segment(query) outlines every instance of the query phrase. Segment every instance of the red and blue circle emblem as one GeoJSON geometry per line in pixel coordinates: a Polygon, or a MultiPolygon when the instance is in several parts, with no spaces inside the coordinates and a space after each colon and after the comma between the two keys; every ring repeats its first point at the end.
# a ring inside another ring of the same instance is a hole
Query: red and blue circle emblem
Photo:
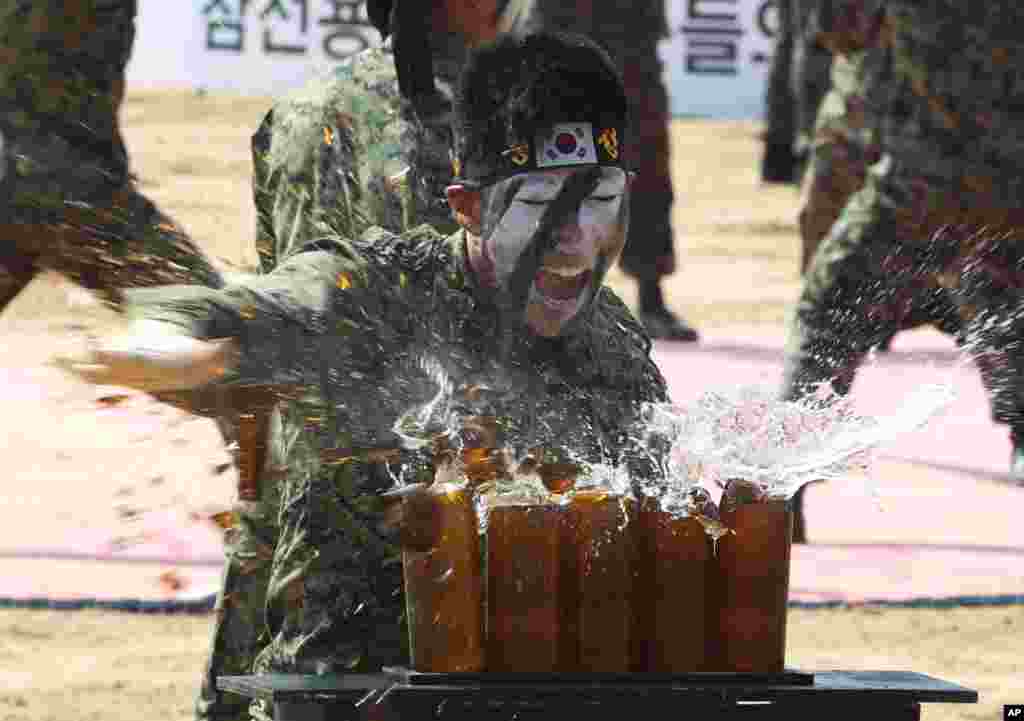
{"type": "Polygon", "coordinates": [[[555,140],[555,146],[560,153],[565,154],[573,153],[577,147],[577,139],[572,133],[566,132],[560,132],[555,140]]]}

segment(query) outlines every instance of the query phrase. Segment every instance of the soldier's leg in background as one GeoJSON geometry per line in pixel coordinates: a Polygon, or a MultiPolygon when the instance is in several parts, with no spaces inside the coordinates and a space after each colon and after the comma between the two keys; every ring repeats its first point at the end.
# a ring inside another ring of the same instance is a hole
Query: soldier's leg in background
{"type": "Polygon", "coordinates": [[[791,183],[797,181],[797,159],[794,153],[794,145],[797,130],[796,103],[791,82],[791,72],[793,48],[793,28],[791,0],[778,0],[778,30],[767,84],[765,90],[765,115],[764,148],[761,166],[761,177],[764,182],[775,183],[791,183]]]}
{"type": "Polygon", "coordinates": [[[802,184],[798,218],[801,241],[800,273],[805,274],[814,254],[837,220],[850,197],[864,185],[866,174],[866,163],[863,151],[840,134],[826,130],[819,135],[811,149],[811,154],[802,184]]]}
{"type": "Polygon", "coordinates": [[[622,270],[637,280],[639,295],[639,319],[651,337],[691,342],[698,340],[698,332],[669,310],[663,296],[662,283],[676,268],[671,213],[674,196],[671,176],[669,131],[671,119],[667,92],[662,79],[661,64],[654,43],[649,47],[633,51],[623,66],[623,73],[630,109],[630,119],[634,130],[624,151],[629,162],[637,173],[631,192],[630,223],[628,238],[620,262],[622,270]]]}
{"type": "Polygon", "coordinates": [[[952,244],[967,250],[957,259],[955,267],[943,273],[943,296],[953,310],[948,314],[959,331],[957,338],[978,369],[989,400],[992,419],[997,423],[1008,425],[1012,447],[1009,468],[1010,481],[1024,485],[1024,355],[1020,352],[1024,339],[1024,248],[1020,229],[1024,228],[1024,210],[1017,209],[987,212],[985,200],[963,196],[962,202],[982,216],[957,227],[946,226],[933,236],[939,253],[948,253],[952,244]]]}
{"type": "MultiPolygon", "coordinates": [[[[878,191],[870,185],[853,195],[814,256],[805,274],[803,289],[788,326],[781,396],[788,400],[799,400],[813,394],[821,384],[830,384],[836,393],[846,395],[852,384],[858,367],[870,349],[908,319],[907,310],[914,318],[931,308],[930,299],[933,295],[904,278],[894,265],[915,273],[914,262],[902,263],[906,251],[900,240],[908,237],[901,229],[896,217],[880,203],[878,191]]],[[[803,491],[794,497],[794,543],[806,542],[806,525],[803,513],[803,491]]]]}

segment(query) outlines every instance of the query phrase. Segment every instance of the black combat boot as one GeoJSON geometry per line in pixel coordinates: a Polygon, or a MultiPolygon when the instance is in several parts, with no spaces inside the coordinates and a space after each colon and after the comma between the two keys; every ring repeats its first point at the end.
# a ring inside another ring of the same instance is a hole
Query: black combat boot
{"type": "Polygon", "coordinates": [[[798,182],[800,165],[799,158],[793,151],[791,144],[787,143],[766,143],[761,165],[761,176],[762,182],[767,183],[795,184],[798,182]]]}
{"type": "Polygon", "coordinates": [[[639,285],[639,319],[652,339],[661,339],[685,342],[696,342],[699,338],[699,333],[684,320],[674,315],[665,304],[660,285],[656,279],[652,281],[641,281],[639,285]]]}

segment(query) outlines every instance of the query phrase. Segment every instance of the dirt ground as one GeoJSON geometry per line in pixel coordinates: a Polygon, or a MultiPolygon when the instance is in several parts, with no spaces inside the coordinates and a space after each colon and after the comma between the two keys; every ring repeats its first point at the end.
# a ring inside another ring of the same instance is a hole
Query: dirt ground
{"type": "MultiPolygon", "coordinates": [[[[211,622],[208,616],[149,616],[88,611],[68,612],[0,610],[0,720],[9,721],[183,721],[189,718],[211,622]]],[[[1001,718],[1001,704],[1024,702],[1024,662],[1019,654],[1024,645],[1024,610],[1020,607],[938,610],[902,609],[878,610],[796,610],[790,612],[787,651],[790,666],[806,669],[912,669],[978,689],[982,700],[976,705],[933,704],[924,706],[924,720],[973,719],[992,721],[1001,718]]]]}
{"type": "MultiPolygon", "coordinates": [[[[758,140],[756,123],[677,122],[673,129],[673,169],[678,198],[674,213],[680,268],[666,288],[671,304],[701,328],[742,324],[779,325],[798,288],[794,188],[757,185],[758,140]]],[[[188,719],[211,625],[210,616],[150,616],[97,612],[61,612],[0,610],[0,721],[188,719]]],[[[1024,607],[939,610],[851,610],[791,611],[788,638],[788,663],[806,669],[908,669],[931,674],[978,689],[982,700],[977,706],[925,706],[925,719],[999,719],[1003,703],[1024,702],[1024,607]]],[[[142,186],[214,255],[230,266],[243,269],[255,261],[251,242],[254,219],[249,192],[249,137],[269,103],[266,99],[184,93],[130,94],[124,113],[126,136],[142,186]]],[[[101,310],[70,307],[64,286],[48,278],[31,286],[11,307],[0,329],[23,323],[58,328],[73,311],[78,322],[90,314],[102,320],[101,310]]],[[[610,281],[631,304],[636,297],[632,284],[618,273],[610,281]]]]}

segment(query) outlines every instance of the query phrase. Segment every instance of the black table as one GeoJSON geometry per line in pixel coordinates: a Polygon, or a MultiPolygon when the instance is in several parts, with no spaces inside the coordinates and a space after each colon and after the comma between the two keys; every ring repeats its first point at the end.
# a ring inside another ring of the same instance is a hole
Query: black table
{"type": "Polygon", "coordinates": [[[919,718],[921,703],[974,703],[979,698],[976,691],[918,673],[895,671],[815,671],[812,683],[759,683],[747,676],[725,681],[722,674],[689,674],[684,681],[629,682],[617,681],[519,683],[512,681],[463,682],[446,684],[404,682],[390,674],[315,676],[280,674],[218,677],[218,689],[272,702],[275,721],[341,721],[356,717],[359,708],[384,701],[405,720],[525,721],[547,719],[563,721],[642,721],[666,719],[756,719],[760,721],[804,718],[825,721],[901,721],[919,718]]]}

